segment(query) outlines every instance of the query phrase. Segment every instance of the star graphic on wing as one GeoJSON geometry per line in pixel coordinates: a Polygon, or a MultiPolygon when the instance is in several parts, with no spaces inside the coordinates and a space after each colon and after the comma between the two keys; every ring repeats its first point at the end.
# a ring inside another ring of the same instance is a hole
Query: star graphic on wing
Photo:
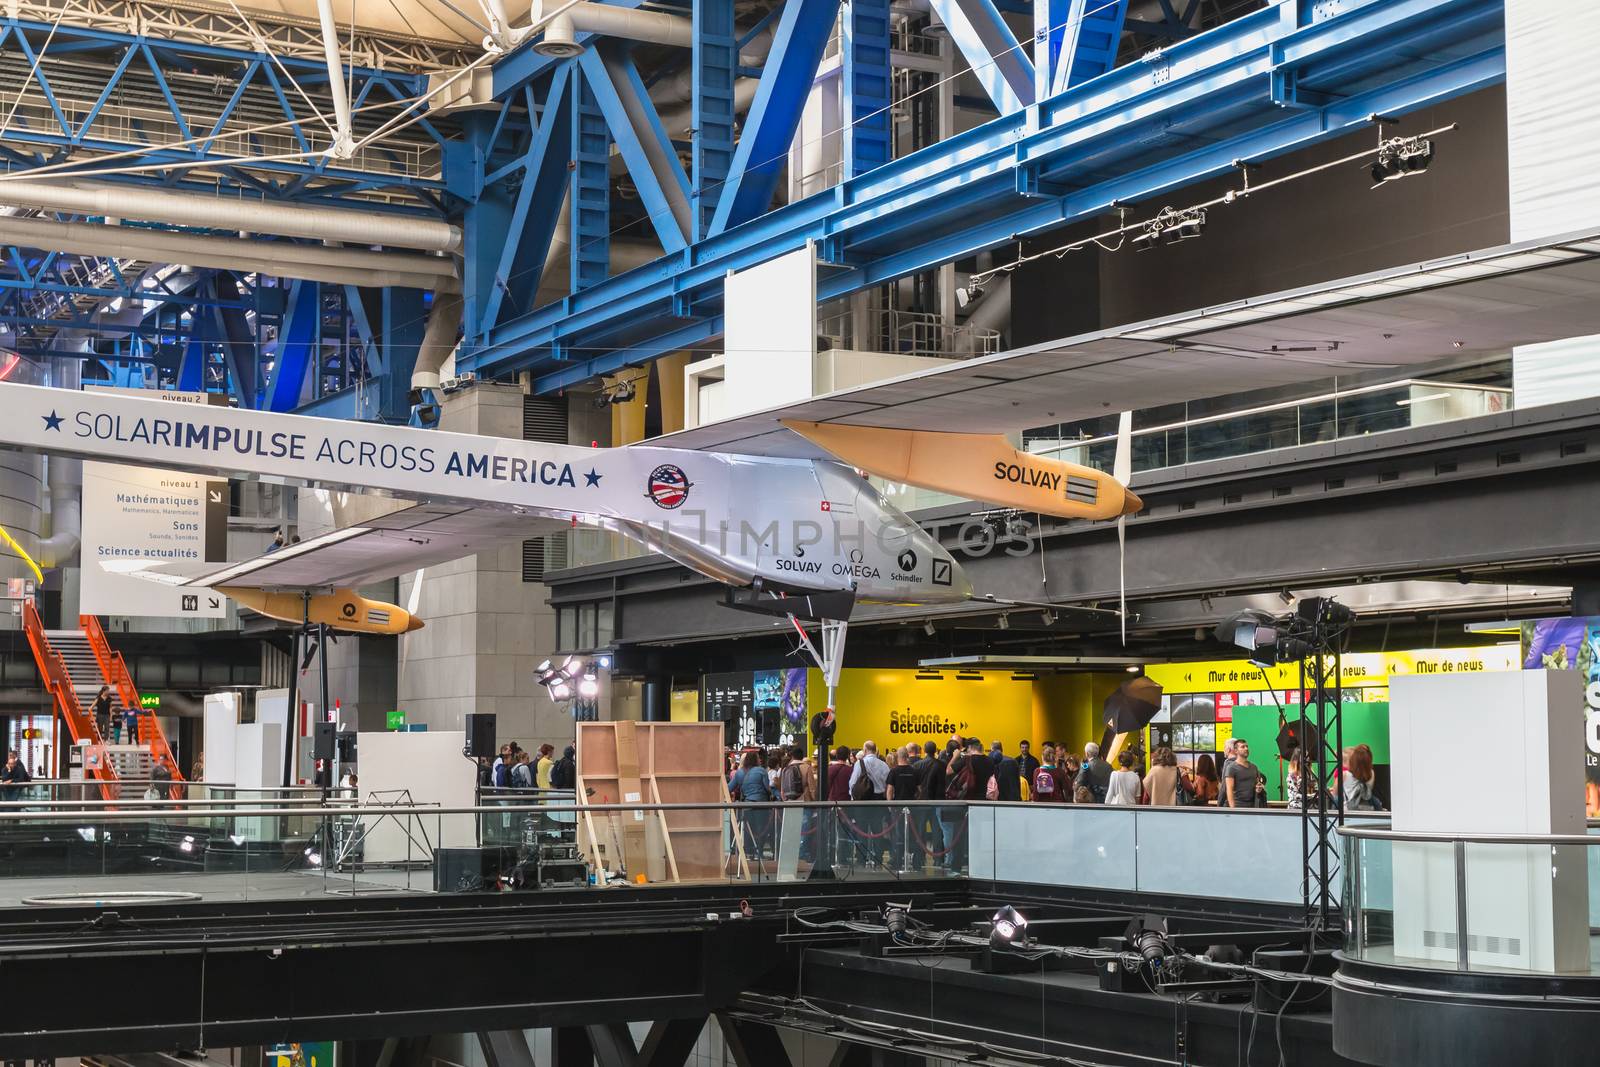
{"type": "Polygon", "coordinates": [[[50,414],[42,417],[45,423],[46,430],[54,430],[60,433],[60,425],[63,420],[54,409],[50,414]]]}
{"type": "Polygon", "coordinates": [[[603,476],[598,473],[593,467],[585,476],[586,481],[586,485],[590,487],[598,487],[600,481],[603,476]]]}

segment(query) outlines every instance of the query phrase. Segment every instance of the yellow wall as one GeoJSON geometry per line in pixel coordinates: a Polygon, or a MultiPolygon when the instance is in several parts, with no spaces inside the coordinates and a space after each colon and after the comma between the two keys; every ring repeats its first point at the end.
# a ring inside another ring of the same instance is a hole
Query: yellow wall
{"type": "Polygon", "coordinates": [[[1032,739],[1036,753],[1041,741],[1051,740],[1068,746],[1070,750],[1081,755],[1084,745],[1090,741],[1099,742],[1104,730],[1103,704],[1106,699],[1126,678],[1126,674],[1073,673],[1057,675],[1041,675],[1032,685],[1032,739]]]}
{"type": "MultiPolygon", "coordinates": [[[[986,749],[997,739],[1014,755],[1021,740],[1028,739],[1036,751],[1043,740],[1065,741],[1081,752],[1084,743],[1101,737],[1100,714],[1104,698],[1124,680],[1122,675],[1042,675],[1036,681],[1016,680],[1006,671],[983,672],[982,680],[957,680],[950,671],[937,680],[916,678],[913,670],[844,669],[835,707],[838,720],[835,743],[857,748],[870,739],[882,750],[911,742],[933,742],[941,748],[952,732],[981,739],[986,749]]],[[[826,707],[826,694],[819,671],[812,670],[808,678],[808,712],[814,714],[826,707]]]]}
{"type": "Polygon", "coordinates": [[[700,694],[698,689],[674,689],[671,693],[669,714],[671,722],[699,722],[699,708],[700,694]]]}

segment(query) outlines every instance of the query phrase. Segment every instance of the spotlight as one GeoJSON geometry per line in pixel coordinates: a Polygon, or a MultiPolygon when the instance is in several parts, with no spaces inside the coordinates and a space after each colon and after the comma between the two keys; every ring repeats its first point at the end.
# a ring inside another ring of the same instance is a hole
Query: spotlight
{"type": "Polygon", "coordinates": [[[959,308],[965,308],[971,303],[979,298],[985,291],[981,285],[974,283],[970,283],[965,287],[958,287],[955,291],[956,300],[959,308]]]}
{"type": "Polygon", "coordinates": [[[1004,614],[997,616],[996,625],[999,630],[1006,630],[1010,628],[1009,616],[1004,614]]]}
{"type": "Polygon", "coordinates": [[[930,638],[936,636],[937,630],[934,623],[930,620],[925,622],[923,629],[924,633],[930,638]]]}
{"type": "Polygon", "coordinates": [[[1354,612],[1348,607],[1329,597],[1315,597],[1300,601],[1296,607],[1296,616],[1301,620],[1314,626],[1334,627],[1346,625],[1354,619],[1354,612]]]}
{"type": "Polygon", "coordinates": [[[596,666],[601,669],[609,669],[612,663],[612,659],[610,655],[600,655],[595,661],[596,666]]]}
{"type": "Polygon", "coordinates": [[[572,695],[572,690],[569,684],[565,680],[556,682],[548,688],[552,700],[559,702],[570,699],[572,695]]]}
{"type": "Polygon", "coordinates": [[[1368,168],[1375,188],[1391,181],[1425,172],[1431,163],[1434,155],[1434,145],[1430,138],[1390,138],[1380,143],[1377,159],[1368,168]]]}
{"type": "Polygon", "coordinates": [[[1041,613],[1041,620],[1046,627],[1051,627],[1055,625],[1058,617],[1054,611],[1046,610],[1041,613]]]}
{"type": "Polygon", "coordinates": [[[1215,629],[1214,635],[1221,643],[1234,645],[1253,651],[1257,646],[1257,629],[1270,626],[1272,618],[1264,612],[1252,609],[1247,609],[1226,617],[1215,629]]]}
{"type": "Polygon", "coordinates": [[[891,940],[896,942],[901,941],[909,929],[910,922],[907,905],[887,904],[883,910],[884,922],[891,940]]]}
{"type": "Polygon", "coordinates": [[[577,688],[579,695],[585,698],[595,698],[599,692],[599,687],[596,675],[592,671],[585,674],[578,683],[577,688]]]}
{"type": "Polygon", "coordinates": [[[543,685],[548,685],[556,679],[558,673],[550,659],[545,659],[535,669],[535,675],[538,682],[543,685]]]}
{"type": "Polygon", "coordinates": [[[1131,243],[1136,251],[1146,251],[1157,247],[1161,240],[1161,227],[1158,221],[1147,224],[1145,229],[1131,238],[1131,243]]]}
{"type": "Polygon", "coordinates": [[[1162,236],[1165,243],[1173,243],[1201,236],[1206,226],[1206,213],[1204,209],[1196,208],[1181,213],[1163,229],[1162,236]]]}
{"type": "Polygon", "coordinates": [[[996,947],[1007,945],[1027,945],[1027,920],[1013,906],[1007,905],[996,912],[992,920],[991,946],[996,947]]]}
{"type": "Polygon", "coordinates": [[[1178,954],[1169,938],[1165,920],[1154,915],[1135,919],[1130,922],[1124,936],[1131,949],[1140,956],[1143,965],[1152,976],[1166,969],[1170,960],[1178,954]]]}

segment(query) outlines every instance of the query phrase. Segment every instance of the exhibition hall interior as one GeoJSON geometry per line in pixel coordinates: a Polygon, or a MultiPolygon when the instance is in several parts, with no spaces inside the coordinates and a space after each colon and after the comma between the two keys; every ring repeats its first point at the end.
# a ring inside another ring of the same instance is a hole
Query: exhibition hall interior
{"type": "Polygon", "coordinates": [[[0,1064],[63,1067],[1434,1067],[1592,1058],[1600,1017],[1600,120],[1600,5],[1532,0],[10,0],[0,20],[0,1064]]]}

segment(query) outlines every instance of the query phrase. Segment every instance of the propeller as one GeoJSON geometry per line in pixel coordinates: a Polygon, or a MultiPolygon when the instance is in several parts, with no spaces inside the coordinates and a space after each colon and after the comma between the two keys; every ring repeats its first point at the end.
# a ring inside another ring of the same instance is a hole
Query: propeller
{"type": "MultiPolygon", "coordinates": [[[[1126,489],[1131,479],[1132,458],[1131,449],[1132,411],[1125,411],[1119,414],[1116,449],[1113,462],[1113,478],[1126,489]]],[[[1119,611],[1122,644],[1126,646],[1126,582],[1125,565],[1126,545],[1125,534],[1127,517],[1125,513],[1117,518],[1117,528],[1119,559],[1119,611]]]]}

